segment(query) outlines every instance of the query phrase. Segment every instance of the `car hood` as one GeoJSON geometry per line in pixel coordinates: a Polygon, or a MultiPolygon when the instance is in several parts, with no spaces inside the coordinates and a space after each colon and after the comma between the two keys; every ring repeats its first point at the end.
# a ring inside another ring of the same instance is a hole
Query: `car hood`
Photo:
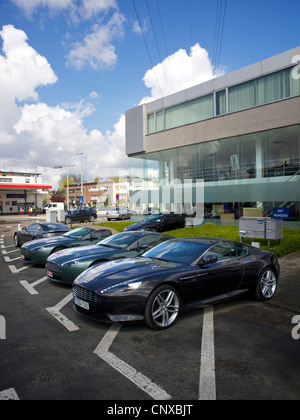
{"type": "Polygon", "coordinates": [[[164,271],[177,269],[181,265],[175,263],[142,257],[138,257],[134,258],[131,258],[109,262],[90,268],[79,275],[74,282],[75,285],[82,286],[95,291],[120,283],[136,279],[140,279],[150,277],[164,271]]]}
{"type": "Polygon", "coordinates": [[[32,249],[41,246],[49,246],[63,244],[67,242],[72,241],[72,239],[67,237],[59,236],[57,237],[55,237],[47,239],[38,239],[28,242],[26,242],[23,246],[22,244],[22,248],[32,249]]]}
{"type": "Polygon", "coordinates": [[[120,250],[116,248],[100,246],[101,245],[93,245],[89,246],[80,247],[75,249],[73,248],[59,251],[55,253],[48,257],[48,261],[50,261],[59,265],[68,261],[75,260],[75,259],[79,260],[95,256],[110,254],[120,250]]]}

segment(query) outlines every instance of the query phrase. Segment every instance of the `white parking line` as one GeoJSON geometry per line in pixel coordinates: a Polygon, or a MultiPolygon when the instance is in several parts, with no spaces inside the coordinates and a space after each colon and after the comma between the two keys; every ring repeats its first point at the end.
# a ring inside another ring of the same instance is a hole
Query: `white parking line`
{"type": "Polygon", "coordinates": [[[20,400],[14,388],[10,388],[10,389],[5,390],[1,392],[0,393],[0,400],[20,400]]]}
{"type": "Polygon", "coordinates": [[[1,249],[10,248],[15,247],[15,245],[3,245],[5,244],[1,245],[1,249]]]}
{"type": "Polygon", "coordinates": [[[20,251],[18,250],[20,249],[16,249],[12,251],[1,250],[3,251],[1,251],[3,255],[6,255],[12,253],[20,251]]]}
{"type": "Polygon", "coordinates": [[[17,266],[14,265],[8,265],[9,268],[13,274],[16,274],[21,272],[22,271],[27,270],[25,269],[29,268],[29,266],[25,266],[19,269],[15,267],[17,266]]]}
{"type": "Polygon", "coordinates": [[[121,325],[112,325],[111,327],[97,347],[94,352],[97,355],[112,367],[132,382],[151,397],[156,400],[168,400],[173,398],[168,394],[160,387],[154,383],[147,377],[117,357],[113,353],[109,352],[109,349],[121,328],[121,325]]]}
{"type": "Polygon", "coordinates": [[[34,288],[34,287],[43,282],[46,280],[47,280],[47,276],[44,277],[38,280],[33,283],[29,284],[26,280],[21,280],[20,282],[31,295],[35,295],[39,294],[34,288]]]}
{"type": "Polygon", "coordinates": [[[202,335],[201,362],[200,370],[199,391],[199,400],[216,400],[216,391],[215,368],[215,363],[214,340],[214,326],[213,311],[213,307],[205,307],[204,310],[203,328],[202,335]]]}
{"type": "Polygon", "coordinates": [[[73,332],[78,330],[80,329],[76,325],[60,312],[61,309],[73,299],[73,294],[71,293],[67,296],[60,302],[55,306],[53,307],[46,308],[46,310],[64,326],[68,331],[73,332]]]}
{"type": "Polygon", "coordinates": [[[5,256],[4,259],[6,262],[12,262],[17,260],[21,260],[21,258],[20,257],[12,258],[5,256]]]}

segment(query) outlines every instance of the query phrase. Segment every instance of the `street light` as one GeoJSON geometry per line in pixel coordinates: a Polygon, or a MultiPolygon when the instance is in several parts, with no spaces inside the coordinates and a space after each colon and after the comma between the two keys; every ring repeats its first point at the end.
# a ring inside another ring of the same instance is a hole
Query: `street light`
{"type": "MultiPolygon", "coordinates": [[[[60,169],[66,167],[67,169],[70,167],[75,167],[79,170],[81,178],[81,196],[83,196],[83,181],[82,172],[79,166],[75,165],[76,164],[73,164],[69,165],[65,165],[55,166],[54,169],[60,169]]],[[[69,182],[68,169],[67,172],[67,209],[69,212],[69,182]]]]}

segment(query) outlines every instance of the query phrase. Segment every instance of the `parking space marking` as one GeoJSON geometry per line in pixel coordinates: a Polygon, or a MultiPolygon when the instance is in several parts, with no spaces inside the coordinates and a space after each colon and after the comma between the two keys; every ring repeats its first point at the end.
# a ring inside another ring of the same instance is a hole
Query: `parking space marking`
{"type": "Polygon", "coordinates": [[[64,326],[68,331],[73,332],[79,330],[79,327],[77,326],[59,311],[74,298],[72,293],[71,293],[67,296],[60,302],[55,306],[53,307],[46,308],[46,310],[64,326]]]}
{"type": "Polygon", "coordinates": [[[19,269],[15,267],[17,266],[14,265],[8,265],[9,268],[13,274],[16,274],[21,272],[22,271],[27,270],[25,269],[29,268],[29,266],[25,266],[19,269]]]}
{"type": "Polygon", "coordinates": [[[6,255],[12,253],[17,252],[20,250],[18,249],[10,251],[3,250],[1,251],[3,255],[6,255]]]}
{"type": "Polygon", "coordinates": [[[4,243],[4,241],[2,245],[1,244],[1,249],[10,248],[15,247],[14,243],[13,245],[6,245],[5,247],[4,243]]]}
{"type": "Polygon", "coordinates": [[[17,260],[21,260],[21,258],[20,257],[12,258],[5,256],[4,255],[4,260],[7,262],[12,262],[17,260]]]}
{"type": "Polygon", "coordinates": [[[14,388],[11,388],[0,392],[0,400],[20,400],[20,399],[17,394],[14,388]]]}
{"type": "Polygon", "coordinates": [[[215,362],[214,339],[214,327],[213,310],[213,306],[204,308],[203,330],[202,333],[201,361],[200,369],[199,392],[199,400],[216,400],[216,390],[215,367],[215,362]]]}
{"type": "Polygon", "coordinates": [[[132,382],[143,391],[151,397],[156,400],[170,400],[172,397],[168,394],[160,387],[154,383],[147,377],[120,359],[108,350],[109,349],[121,328],[121,325],[112,325],[111,327],[99,344],[95,350],[94,353],[116,370],[132,382]]]}
{"type": "MultiPolygon", "coordinates": [[[[38,280],[33,283],[29,284],[26,280],[21,280],[20,282],[31,295],[35,295],[39,294],[34,288],[34,287],[43,282],[46,280],[47,280],[47,276],[44,277],[38,280]]],[[[25,268],[27,268],[26,266],[25,268]]]]}

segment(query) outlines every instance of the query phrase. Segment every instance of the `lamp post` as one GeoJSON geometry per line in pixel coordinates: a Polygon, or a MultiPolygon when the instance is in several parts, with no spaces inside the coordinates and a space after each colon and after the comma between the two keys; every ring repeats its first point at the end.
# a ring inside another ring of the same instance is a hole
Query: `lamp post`
{"type": "Polygon", "coordinates": [[[81,196],[83,196],[83,181],[82,172],[79,166],[78,166],[74,164],[70,164],[72,165],[65,165],[55,166],[54,169],[60,169],[66,167],[67,169],[67,209],[69,212],[69,185],[68,168],[71,167],[75,167],[79,170],[81,178],[81,196]]]}

